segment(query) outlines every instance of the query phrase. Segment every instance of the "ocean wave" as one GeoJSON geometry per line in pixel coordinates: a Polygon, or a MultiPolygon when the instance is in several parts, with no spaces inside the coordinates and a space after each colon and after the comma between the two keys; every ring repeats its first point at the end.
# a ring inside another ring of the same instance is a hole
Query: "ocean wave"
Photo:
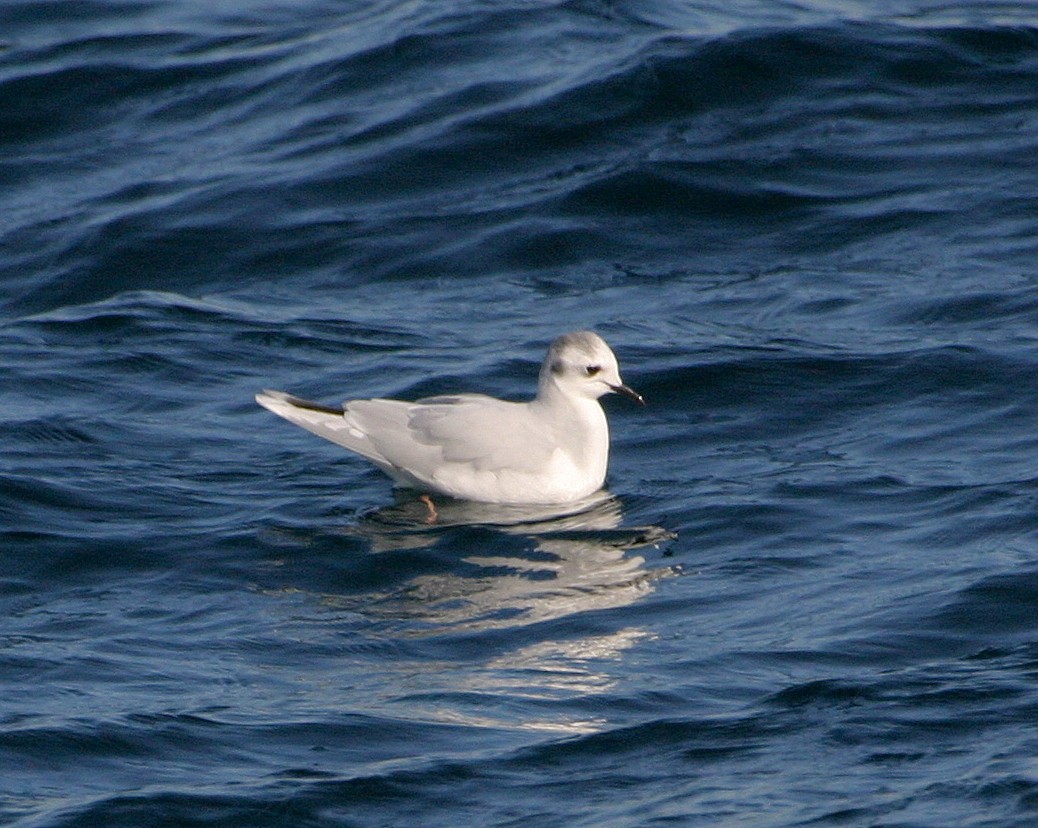
{"type": "Polygon", "coordinates": [[[550,54],[519,75],[512,64],[488,60],[517,23],[535,51],[565,30],[569,17],[526,11],[484,30],[484,17],[461,16],[384,36],[375,42],[341,32],[321,33],[316,44],[286,33],[284,43],[256,45],[257,35],[215,33],[205,46],[192,31],[129,32],[35,49],[9,48],[0,78],[5,100],[5,171],[13,220],[6,231],[9,309],[23,312],[91,301],[128,289],[228,290],[278,271],[304,280],[328,273],[347,283],[434,271],[463,276],[566,267],[601,249],[630,262],[638,246],[651,243],[671,259],[694,249],[716,259],[722,239],[753,239],[766,250],[832,250],[886,235],[942,232],[960,221],[964,203],[990,209],[979,192],[993,169],[1026,164],[1034,149],[1028,124],[1035,98],[1034,30],[1022,28],[917,28],[857,23],[810,28],[745,30],[714,36],[606,29],[619,48],[599,49],[594,37],[570,55],[550,54]],[[38,274],[28,286],[11,269],[38,274]],[[958,181],[941,174],[953,160],[958,181]]]}

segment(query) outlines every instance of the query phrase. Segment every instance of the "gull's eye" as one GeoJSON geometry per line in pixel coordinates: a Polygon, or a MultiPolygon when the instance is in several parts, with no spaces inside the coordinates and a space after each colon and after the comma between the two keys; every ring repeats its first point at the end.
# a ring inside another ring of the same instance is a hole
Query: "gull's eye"
{"type": "Polygon", "coordinates": [[[589,377],[592,377],[598,374],[601,370],[601,366],[595,365],[590,365],[585,368],[586,375],[589,377]]]}

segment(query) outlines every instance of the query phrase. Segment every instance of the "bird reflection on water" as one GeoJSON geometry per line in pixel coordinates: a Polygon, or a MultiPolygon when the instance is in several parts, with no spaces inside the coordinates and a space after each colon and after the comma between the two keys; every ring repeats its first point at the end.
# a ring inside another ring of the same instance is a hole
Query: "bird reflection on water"
{"type": "Polygon", "coordinates": [[[405,589],[379,602],[380,609],[422,624],[413,633],[433,634],[442,628],[478,630],[498,629],[541,622],[575,613],[629,605],[652,590],[654,581],[672,572],[669,567],[648,570],[644,556],[627,553],[638,548],[660,548],[675,535],[659,526],[624,527],[621,502],[604,490],[560,513],[558,506],[508,506],[436,499],[436,523],[428,523],[428,505],[417,498],[403,495],[395,504],[366,515],[350,532],[368,540],[374,553],[388,553],[395,550],[429,548],[445,543],[462,548],[463,570],[415,576],[405,589]]]}
{"type": "Polygon", "coordinates": [[[675,568],[659,562],[674,534],[658,526],[624,526],[621,501],[604,491],[569,507],[515,507],[436,499],[437,522],[428,524],[428,507],[414,494],[400,493],[395,504],[369,513],[333,532],[280,535],[278,546],[301,544],[308,552],[285,558],[276,569],[292,585],[275,592],[309,596],[322,611],[311,615],[310,628],[320,640],[333,631],[347,641],[362,630],[365,641],[384,640],[395,652],[394,659],[343,663],[343,677],[355,688],[368,687],[366,704],[389,709],[399,718],[504,728],[569,733],[595,732],[603,723],[553,703],[609,692],[624,671],[620,665],[655,634],[636,625],[584,623],[580,616],[624,608],[648,597],[660,579],[675,573],[675,568]],[[483,698],[519,697],[553,702],[534,716],[489,712],[483,698]],[[359,589],[300,589],[301,580],[314,584],[338,572],[336,561],[364,575],[359,589]],[[337,551],[334,536],[351,539],[337,551]]]}

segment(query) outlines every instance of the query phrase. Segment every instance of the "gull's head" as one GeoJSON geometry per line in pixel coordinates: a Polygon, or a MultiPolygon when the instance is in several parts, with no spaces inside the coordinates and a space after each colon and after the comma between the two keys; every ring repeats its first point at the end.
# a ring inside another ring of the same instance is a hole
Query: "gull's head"
{"type": "Polygon", "coordinates": [[[541,370],[540,389],[555,387],[570,397],[596,399],[608,393],[619,393],[644,405],[644,398],[622,382],[616,358],[611,349],[601,337],[591,331],[581,331],[560,335],[551,345],[541,370]]]}

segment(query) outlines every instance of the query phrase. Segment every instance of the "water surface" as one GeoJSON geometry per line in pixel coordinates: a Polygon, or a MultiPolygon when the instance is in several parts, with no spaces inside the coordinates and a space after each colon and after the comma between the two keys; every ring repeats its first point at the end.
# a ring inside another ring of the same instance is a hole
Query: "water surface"
{"type": "Polygon", "coordinates": [[[20,2],[0,9],[0,364],[5,438],[0,456],[0,823],[21,826],[240,825],[244,826],[1031,825],[1038,807],[1038,692],[1037,438],[1038,13],[1027,3],[916,3],[266,3],[20,2]],[[608,494],[576,515],[518,514],[450,504],[439,524],[360,460],[271,416],[252,401],[264,386],[323,400],[478,391],[519,399],[532,392],[545,347],[557,333],[587,326],[606,336],[648,409],[606,399],[614,438],[608,494]]]}

